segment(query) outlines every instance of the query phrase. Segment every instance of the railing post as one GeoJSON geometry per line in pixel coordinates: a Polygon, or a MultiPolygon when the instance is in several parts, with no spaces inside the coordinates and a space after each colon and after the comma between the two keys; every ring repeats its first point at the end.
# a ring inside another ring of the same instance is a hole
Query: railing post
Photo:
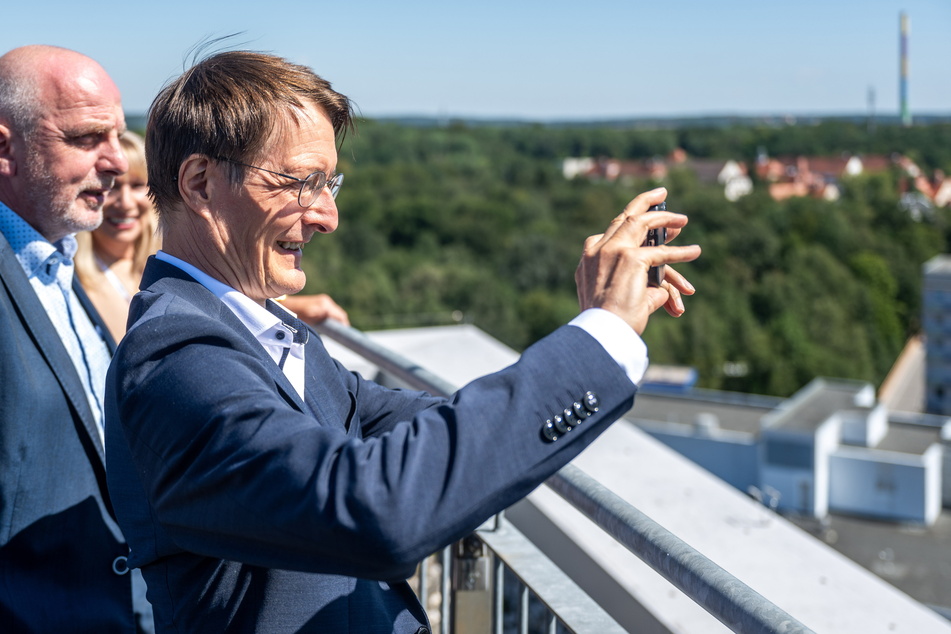
{"type": "Polygon", "coordinates": [[[453,593],[452,608],[452,634],[489,634],[492,630],[493,604],[491,555],[482,540],[473,534],[455,544],[452,565],[452,589],[453,593]]]}

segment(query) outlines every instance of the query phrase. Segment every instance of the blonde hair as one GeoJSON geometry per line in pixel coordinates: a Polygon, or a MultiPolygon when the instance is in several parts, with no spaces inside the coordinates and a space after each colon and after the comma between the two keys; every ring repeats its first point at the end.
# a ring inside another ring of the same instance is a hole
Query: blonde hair
{"type": "MultiPolygon", "coordinates": [[[[76,273],[83,287],[89,289],[109,283],[97,262],[91,232],[80,232],[75,235],[79,246],[74,259],[76,273]]],[[[146,216],[140,219],[143,225],[143,230],[136,242],[132,268],[135,274],[141,276],[148,258],[160,248],[157,217],[154,210],[146,216]]],[[[147,169],[144,140],[141,136],[131,131],[127,131],[120,137],[119,141],[129,163],[129,173],[134,174],[144,179],[147,178],[147,169]]]]}

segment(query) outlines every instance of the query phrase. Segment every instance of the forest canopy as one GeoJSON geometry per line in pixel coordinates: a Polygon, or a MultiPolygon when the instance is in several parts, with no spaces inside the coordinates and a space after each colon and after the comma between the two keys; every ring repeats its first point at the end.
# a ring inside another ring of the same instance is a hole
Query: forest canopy
{"type": "Polygon", "coordinates": [[[818,375],[866,380],[878,385],[919,325],[922,262],[948,250],[949,211],[941,208],[917,221],[899,204],[908,179],[897,169],[841,180],[841,198],[835,202],[810,198],[771,199],[763,183],[754,182],[754,193],[731,203],[720,186],[702,184],[688,169],[672,169],[663,181],[601,182],[562,176],[562,159],[583,156],[633,160],[666,156],[679,147],[695,158],[725,158],[750,163],[761,154],[817,156],[902,153],[927,171],[951,171],[951,125],[941,124],[908,128],[832,122],[806,126],[657,129],[454,124],[423,126],[366,120],[340,147],[338,170],[347,176],[338,198],[341,225],[334,235],[316,236],[304,251],[309,291],[329,292],[348,311],[354,326],[364,330],[468,322],[520,351],[578,313],[573,277],[585,237],[601,231],[635,194],[660,184],[669,188],[668,208],[691,216],[679,244],[700,243],[704,251],[699,261],[679,267],[699,291],[686,300],[687,314],[678,320],[658,313],[644,332],[652,362],[695,366],[702,387],[787,396],[818,375]]]}

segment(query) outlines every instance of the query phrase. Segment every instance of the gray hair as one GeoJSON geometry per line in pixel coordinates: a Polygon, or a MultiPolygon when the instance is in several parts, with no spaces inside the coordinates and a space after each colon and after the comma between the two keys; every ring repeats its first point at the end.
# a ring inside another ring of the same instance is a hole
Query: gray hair
{"type": "Polygon", "coordinates": [[[29,136],[34,129],[40,117],[41,111],[38,95],[37,85],[34,79],[15,71],[0,62],[0,118],[6,119],[10,126],[25,136],[29,136]]]}

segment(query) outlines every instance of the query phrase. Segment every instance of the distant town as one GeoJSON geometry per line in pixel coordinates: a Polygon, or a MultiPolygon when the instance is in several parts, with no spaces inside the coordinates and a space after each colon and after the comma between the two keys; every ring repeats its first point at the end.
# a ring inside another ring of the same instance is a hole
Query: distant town
{"type": "Polygon", "coordinates": [[[851,154],[841,154],[837,156],[795,156],[771,157],[761,152],[752,166],[734,159],[702,159],[690,157],[681,148],[666,157],[632,161],[605,158],[575,157],[563,159],[562,172],[566,179],[585,178],[590,180],[626,183],[647,180],[663,181],[671,169],[688,169],[695,173],[699,182],[710,185],[715,184],[722,186],[725,198],[733,202],[753,192],[754,185],[750,172],[755,172],[758,182],[764,183],[772,199],[783,200],[794,197],[810,197],[833,201],[840,197],[839,183],[842,178],[897,169],[903,174],[903,205],[916,216],[927,212],[928,206],[947,207],[951,202],[951,179],[940,170],[927,173],[906,156],[900,154],[863,156],[851,154]]]}

